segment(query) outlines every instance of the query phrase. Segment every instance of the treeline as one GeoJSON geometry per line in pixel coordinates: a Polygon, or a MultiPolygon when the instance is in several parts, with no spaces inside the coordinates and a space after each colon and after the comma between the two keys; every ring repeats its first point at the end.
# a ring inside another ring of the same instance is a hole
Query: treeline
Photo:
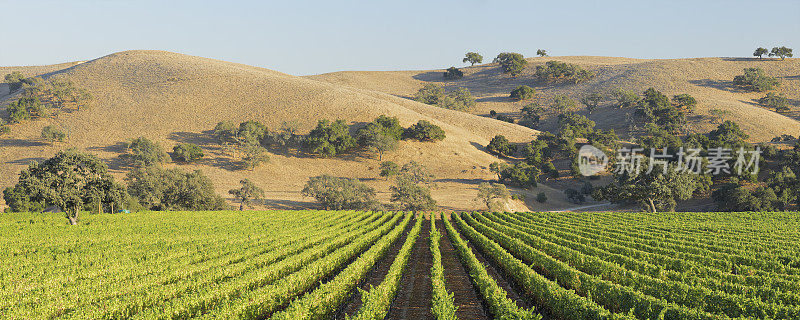
{"type": "Polygon", "coordinates": [[[391,161],[385,161],[380,164],[380,176],[385,178],[394,180],[390,190],[391,195],[389,204],[382,204],[376,198],[375,189],[355,179],[342,178],[326,175],[311,177],[306,183],[301,193],[305,196],[314,198],[327,210],[388,210],[429,211],[435,209],[436,201],[431,197],[430,189],[437,187],[434,182],[435,176],[423,165],[414,161],[409,162],[401,166],[391,161]]]}
{"type": "Polygon", "coordinates": [[[6,105],[7,115],[5,119],[0,119],[0,135],[10,131],[9,124],[18,124],[26,121],[55,116],[62,110],[72,108],[79,110],[88,107],[94,99],[87,90],[76,86],[68,79],[56,76],[50,78],[46,80],[39,77],[24,77],[20,72],[16,71],[4,76],[4,82],[8,84],[12,93],[22,90],[20,97],[6,105]]]}
{"type": "Polygon", "coordinates": [[[404,139],[431,142],[442,141],[445,137],[445,131],[439,127],[425,120],[421,120],[407,128],[403,128],[396,117],[382,115],[351,133],[351,128],[343,120],[331,121],[323,119],[318,121],[317,126],[306,135],[299,134],[296,123],[284,122],[278,130],[272,131],[268,130],[267,126],[257,121],[250,121],[242,122],[238,126],[231,122],[219,122],[213,130],[213,134],[217,142],[234,152],[239,151],[244,153],[245,162],[251,167],[253,155],[261,152],[266,153],[265,147],[280,149],[287,151],[294,149],[312,155],[326,157],[332,157],[358,151],[376,152],[380,158],[387,152],[397,149],[399,142],[404,139]]]}

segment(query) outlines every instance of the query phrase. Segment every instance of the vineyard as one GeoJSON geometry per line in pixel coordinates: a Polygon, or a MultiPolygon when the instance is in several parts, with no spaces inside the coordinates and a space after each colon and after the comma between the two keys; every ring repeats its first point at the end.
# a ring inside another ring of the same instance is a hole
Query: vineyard
{"type": "Polygon", "coordinates": [[[61,216],[50,214],[3,214],[0,219],[0,319],[740,319],[800,319],[800,217],[795,213],[496,213],[424,214],[341,211],[282,211],[252,212],[224,211],[220,212],[160,212],[86,216],[79,226],[66,226],[61,216]]]}

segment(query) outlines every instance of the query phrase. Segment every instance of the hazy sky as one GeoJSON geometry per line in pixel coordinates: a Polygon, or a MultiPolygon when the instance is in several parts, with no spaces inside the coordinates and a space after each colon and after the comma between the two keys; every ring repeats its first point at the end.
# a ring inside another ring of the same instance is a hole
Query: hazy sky
{"type": "Polygon", "coordinates": [[[466,0],[326,1],[138,1],[128,0],[86,1],[74,0],[66,1],[0,0],[0,65],[36,65],[96,58],[114,52],[132,49],[160,49],[260,66],[296,75],[312,74],[343,70],[387,70],[443,68],[462,65],[461,59],[466,51],[478,51],[489,61],[500,51],[515,51],[531,57],[539,47],[553,55],[586,55],[663,58],[722,56],[750,56],[755,47],[784,45],[800,50],[800,0],[654,1],[470,1],[466,0]]]}

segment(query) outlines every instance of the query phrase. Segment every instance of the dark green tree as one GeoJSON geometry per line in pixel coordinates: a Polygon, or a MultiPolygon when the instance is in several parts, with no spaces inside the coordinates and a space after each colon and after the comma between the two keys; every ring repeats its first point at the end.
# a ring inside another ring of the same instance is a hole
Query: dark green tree
{"type": "Polygon", "coordinates": [[[414,100],[423,103],[427,104],[434,105],[438,104],[441,98],[445,96],[445,90],[443,86],[438,85],[430,83],[428,83],[418,90],[414,97],[414,100]]]}
{"type": "Polygon", "coordinates": [[[734,84],[747,90],[759,92],[767,91],[771,90],[780,85],[780,83],[776,78],[767,76],[761,68],[746,68],[743,75],[739,75],[735,76],[733,82],[734,84]]]}
{"type": "Polygon", "coordinates": [[[446,136],[444,130],[440,127],[429,122],[425,120],[419,120],[418,123],[411,126],[404,131],[403,136],[404,139],[412,139],[425,142],[432,142],[439,141],[443,140],[446,136]]]}
{"type": "Polygon", "coordinates": [[[770,53],[769,52],[769,57],[776,56],[781,58],[781,60],[785,60],[786,57],[793,57],[792,49],[784,46],[780,46],[782,47],[773,47],[770,53]]]}
{"type": "Polygon", "coordinates": [[[237,189],[232,189],[227,192],[231,195],[235,197],[234,198],[240,201],[240,205],[239,210],[243,211],[245,205],[246,205],[252,208],[252,201],[257,200],[264,197],[264,191],[254,183],[248,179],[244,179],[240,181],[241,187],[237,189]]]}
{"type": "Polygon", "coordinates": [[[455,80],[463,78],[463,72],[457,68],[455,67],[449,67],[443,74],[443,78],[447,80],[455,80]]]}
{"type": "Polygon", "coordinates": [[[86,207],[95,205],[100,211],[105,207],[121,207],[124,198],[125,188],[114,181],[113,177],[108,173],[106,165],[96,156],[71,149],[65,151],[61,151],[51,158],[41,163],[33,163],[25,170],[21,171],[18,183],[11,189],[7,189],[4,193],[5,199],[9,206],[16,209],[24,207],[35,207],[36,203],[40,204],[55,205],[65,212],[66,217],[71,225],[77,224],[79,220],[79,211],[86,207]],[[15,202],[20,200],[23,204],[15,202]]]}
{"type": "Polygon", "coordinates": [[[688,200],[699,186],[699,175],[689,172],[684,172],[676,170],[674,165],[668,165],[665,174],[663,168],[657,165],[649,174],[644,170],[637,172],[625,171],[621,173],[615,173],[613,182],[604,187],[594,188],[593,198],[597,200],[607,200],[613,203],[636,203],[642,205],[648,212],[673,211],[678,201],[688,200]]]}
{"type": "Polygon", "coordinates": [[[41,132],[41,136],[43,140],[50,142],[51,144],[57,142],[63,142],[67,135],[59,129],[53,125],[48,125],[43,128],[41,132]]]}
{"type": "Polygon", "coordinates": [[[769,52],[766,48],[760,47],[759,47],[754,51],[753,56],[758,57],[759,59],[763,58],[763,56],[768,54],[769,52]]]}
{"type": "Polygon", "coordinates": [[[194,144],[188,143],[181,143],[173,147],[173,152],[171,156],[174,161],[178,162],[191,163],[201,159],[204,155],[202,149],[198,146],[194,144]]]}
{"type": "Polygon", "coordinates": [[[542,49],[538,49],[536,53],[539,57],[546,57],[547,55],[547,54],[546,50],[542,49]]]}
{"type": "Polygon", "coordinates": [[[776,94],[772,92],[768,92],[766,96],[758,99],[758,103],[766,107],[773,108],[779,112],[784,111],[788,111],[791,105],[787,97],[782,94],[776,94]]]}
{"type": "Polygon", "coordinates": [[[552,108],[558,112],[558,113],[562,113],[574,110],[576,106],[576,101],[564,95],[556,95],[552,101],[552,108]]]}
{"type": "Polygon", "coordinates": [[[301,193],[305,196],[314,198],[327,210],[368,210],[377,207],[377,203],[374,189],[354,179],[339,178],[328,175],[310,177],[301,193]]]}
{"type": "Polygon", "coordinates": [[[399,174],[400,168],[398,164],[392,161],[385,161],[380,163],[380,171],[379,175],[388,179],[390,177],[399,174]]]}
{"type": "Polygon", "coordinates": [[[395,185],[390,187],[391,194],[390,201],[393,202],[399,203],[403,210],[414,211],[430,211],[435,209],[437,204],[430,194],[430,189],[413,181],[406,176],[401,174],[397,177],[395,185]]]}
{"type": "Polygon", "coordinates": [[[577,65],[556,61],[549,61],[544,64],[536,67],[535,76],[539,81],[546,83],[570,83],[575,84],[587,81],[594,77],[594,73],[590,71],[585,70],[581,67],[577,65]]]}
{"type": "Polygon", "coordinates": [[[527,62],[522,54],[509,52],[500,53],[492,62],[499,64],[503,73],[511,75],[513,77],[515,77],[522,73],[527,64],[527,62]]]}
{"type": "Polygon", "coordinates": [[[515,149],[513,144],[511,144],[507,138],[502,135],[496,135],[490,142],[486,147],[488,151],[495,154],[504,156],[508,156],[512,155],[515,149]]]}
{"type": "Polygon", "coordinates": [[[168,157],[168,155],[157,142],[152,141],[144,137],[138,137],[126,144],[127,152],[119,157],[127,160],[132,164],[140,167],[145,166],[149,166],[162,163],[166,161],[168,157]]]}
{"type": "Polygon", "coordinates": [[[474,66],[474,64],[478,63],[478,64],[482,63],[483,59],[482,55],[479,54],[475,52],[468,52],[463,59],[462,62],[466,63],[467,62],[474,66]]]}
{"type": "Polygon", "coordinates": [[[136,169],[128,173],[125,179],[128,184],[128,191],[145,209],[160,211],[193,211],[216,210],[227,210],[231,208],[221,196],[215,193],[212,180],[198,170],[191,172],[185,172],[179,169],[165,169],[155,166],[136,169]]]}
{"type": "Polygon", "coordinates": [[[605,98],[604,95],[598,92],[594,92],[581,98],[581,103],[585,105],[588,113],[591,114],[599,105],[605,98]]]}
{"type": "Polygon", "coordinates": [[[510,92],[510,97],[511,99],[519,101],[524,100],[529,100],[534,98],[536,94],[536,91],[532,88],[528,86],[524,85],[521,86],[515,89],[510,92]]]}
{"type": "Polygon", "coordinates": [[[306,149],[309,153],[326,157],[332,157],[346,152],[356,146],[356,140],[350,134],[349,129],[343,120],[339,120],[332,122],[325,120],[319,120],[316,128],[311,131],[306,138],[304,145],[306,149]]]}

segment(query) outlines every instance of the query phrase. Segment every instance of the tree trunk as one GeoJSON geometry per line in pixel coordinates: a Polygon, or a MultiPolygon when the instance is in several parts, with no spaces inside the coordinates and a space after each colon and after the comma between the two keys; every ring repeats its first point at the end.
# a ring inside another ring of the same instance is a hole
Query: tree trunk
{"type": "Polygon", "coordinates": [[[244,202],[242,202],[241,201],[239,210],[242,211],[243,211],[244,206],[244,202]]]}
{"type": "Polygon", "coordinates": [[[657,211],[653,201],[652,198],[648,198],[649,206],[652,213],[656,213],[657,211]]]}

